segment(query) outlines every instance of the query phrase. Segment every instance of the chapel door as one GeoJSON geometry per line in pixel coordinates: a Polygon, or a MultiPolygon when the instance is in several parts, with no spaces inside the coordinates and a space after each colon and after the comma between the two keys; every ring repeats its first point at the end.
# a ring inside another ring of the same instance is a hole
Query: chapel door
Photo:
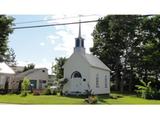
{"type": "Polygon", "coordinates": [[[80,72],[76,71],[72,73],[71,78],[71,87],[72,91],[77,92],[81,92],[82,90],[82,77],[80,72]]]}

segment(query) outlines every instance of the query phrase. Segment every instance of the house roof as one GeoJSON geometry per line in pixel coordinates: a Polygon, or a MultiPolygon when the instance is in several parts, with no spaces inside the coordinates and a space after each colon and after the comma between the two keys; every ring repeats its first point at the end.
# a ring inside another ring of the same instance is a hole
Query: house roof
{"type": "Polygon", "coordinates": [[[89,64],[94,67],[107,70],[110,71],[111,71],[104,63],[95,56],[91,54],[86,54],[84,55],[89,64]]]}
{"type": "Polygon", "coordinates": [[[45,68],[33,68],[35,69],[31,69],[24,72],[19,73],[18,72],[16,76],[19,78],[22,78],[35,72],[35,71],[47,69],[45,68]]]}
{"type": "Polygon", "coordinates": [[[15,71],[13,72],[18,73],[23,72],[24,68],[24,66],[9,66],[15,71]]]}
{"type": "Polygon", "coordinates": [[[16,73],[12,70],[13,69],[9,67],[6,63],[2,62],[0,62],[0,73],[7,74],[14,74],[16,73]]]}

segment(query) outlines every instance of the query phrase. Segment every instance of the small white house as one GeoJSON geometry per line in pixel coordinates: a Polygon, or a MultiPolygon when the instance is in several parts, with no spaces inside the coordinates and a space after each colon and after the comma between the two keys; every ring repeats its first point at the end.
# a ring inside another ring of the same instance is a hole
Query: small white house
{"type": "Polygon", "coordinates": [[[111,70],[100,60],[97,57],[90,54],[85,53],[84,43],[84,39],[81,36],[81,26],[79,23],[79,34],[78,38],[75,39],[75,46],[73,54],[70,57],[66,62],[63,67],[64,69],[64,79],[66,79],[68,80],[66,84],[64,85],[63,89],[63,93],[66,94],[86,94],[86,90],[92,90],[92,93],[95,94],[109,94],[110,92],[110,72],[111,70]]]}
{"type": "Polygon", "coordinates": [[[11,89],[12,87],[12,81],[13,83],[15,73],[12,69],[12,68],[9,67],[6,63],[2,62],[0,62],[0,88],[1,90],[5,89],[5,84],[9,84],[7,86],[9,87],[6,89],[11,89]]]}
{"type": "Polygon", "coordinates": [[[15,78],[17,79],[15,80],[21,81],[20,83],[22,82],[25,77],[29,79],[32,87],[32,89],[44,89],[47,84],[48,80],[48,69],[44,68],[34,68],[36,69],[31,69],[24,72],[18,73],[17,73],[15,78]]]}

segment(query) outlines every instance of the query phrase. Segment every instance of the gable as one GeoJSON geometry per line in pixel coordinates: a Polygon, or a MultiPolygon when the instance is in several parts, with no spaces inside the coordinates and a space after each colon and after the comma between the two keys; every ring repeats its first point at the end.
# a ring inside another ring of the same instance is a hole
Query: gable
{"type": "MultiPolygon", "coordinates": [[[[63,67],[63,68],[67,65],[69,64],[72,65],[76,62],[74,61],[80,62],[80,59],[83,59],[83,64],[84,62],[87,63],[89,66],[94,67],[99,69],[108,70],[106,71],[111,71],[102,61],[95,56],[94,56],[91,54],[85,54],[73,53],[71,56],[66,62],[63,67]]],[[[82,63],[82,60],[81,61],[82,63]]]]}
{"type": "Polygon", "coordinates": [[[5,74],[14,74],[16,73],[12,70],[13,69],[9,67],[6,63],[2,62],[2,64],[0,61],[0,73],[5,74]]]}
{"type": "Polygon", "coordinates": [[[66,66],[70,66],[74,65],[72,66],[85,65],[85,66],[88,65],[89,67],[88,61],[86,61],[86,60],[83,56],[82,54],[78,53],[73,53],[70,57],[65,63],[63,67],[64,69],[66,66]]]}

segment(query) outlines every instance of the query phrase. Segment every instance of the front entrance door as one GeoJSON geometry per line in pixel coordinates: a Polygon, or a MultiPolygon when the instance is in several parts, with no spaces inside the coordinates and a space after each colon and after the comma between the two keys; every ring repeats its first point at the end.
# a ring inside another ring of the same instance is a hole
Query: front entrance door
{"type": "Polygon", "coordinates": [[[72,78],[71,81],[72,81],[71,84],[71,90],[74,92],[81,92],[82,90],[82,79],[80,78],[72,78]]]}

